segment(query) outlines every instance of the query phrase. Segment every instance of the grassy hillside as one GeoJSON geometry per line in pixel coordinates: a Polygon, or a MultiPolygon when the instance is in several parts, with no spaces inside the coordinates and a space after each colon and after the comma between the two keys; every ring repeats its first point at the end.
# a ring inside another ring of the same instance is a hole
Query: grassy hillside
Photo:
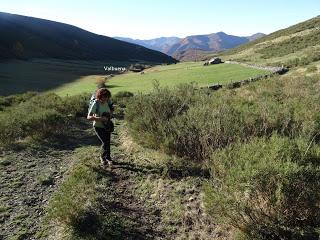
{"type": "MultiPolygon", "coordinates": [[[[207,66],[203,66],[203,63],[197,63],[187,62],[172,65],[158,66],[145,70],[144,74],[138,73],[128,73],[116,76],[110,79],[107,84],[112,92],[114,94],[120,91],[145,92],[152,90],[154,82],[158,81],[161,86],[174,86],[178,84],[189,83],[193,82],[201,86],[207,86],[208,84],[217,83],[224,84],[239,80],[241,80],[267,73],[269,71],[254,69],[232,64],[224,64],[207,66]]],[[[55,89],[54,91],[60,95],[71,95],[80,93],[85,91],[92,92],[96,87],[96,80],[100,77],[95,75],[96,76],[88,76],[80,79],[74,82],[55,89]]]]}
{"type": "Polygon", "coordinates": [[[221,53],[221,56],[225,59],[230,59],[240,61],[274,65],[286,65],[290,67],[307,65],[320,60],[320,15],[307,21],[295,25],[286,29],[280,30],[254,41],[231,50],[221,53]]]}

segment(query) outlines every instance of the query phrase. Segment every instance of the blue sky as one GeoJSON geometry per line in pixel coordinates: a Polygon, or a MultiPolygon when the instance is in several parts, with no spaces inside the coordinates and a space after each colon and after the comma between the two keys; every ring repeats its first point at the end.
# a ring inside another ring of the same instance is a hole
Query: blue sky
{"type": "Polygon", "coordinates": [[[269,33],[292,25],[316,16],[320,15],[320,0],[243,0],[239,1],[233,0],[155,0],[81,0],[74,1],[68,0],[0,0],[0,11],[48,19],[71,24],[99,34],[110,36],[119,36],[143,39],[147,39],[164,36],[173,36],[184,37],[189,35],[206,34],[223,31],[229,34],[241,36],[246,36],[251,35],[257,32],[269,33]]]}

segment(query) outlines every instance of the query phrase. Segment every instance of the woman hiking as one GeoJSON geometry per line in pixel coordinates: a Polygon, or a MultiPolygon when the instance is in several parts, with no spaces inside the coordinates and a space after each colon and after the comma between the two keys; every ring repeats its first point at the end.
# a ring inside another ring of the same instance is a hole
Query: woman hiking
{"type": "Polygon", "coordinates": [[[110,109],[111,95],[110,91],[105,88],[101,88],[96,91],[96,98],[92,105],[90,106],[87,117],[88,120],[93,121],[93,126],[96,134],[102,144],[101,147],[101,151],[100,160],[102,165],[104,166],[107,164],[112,165],[112,161],[110,151],[110,145],[111,133],[113,126],[111,119],[113,109],[110,109]],[[111,123],[112,127],[109,127],[111,123]]]}

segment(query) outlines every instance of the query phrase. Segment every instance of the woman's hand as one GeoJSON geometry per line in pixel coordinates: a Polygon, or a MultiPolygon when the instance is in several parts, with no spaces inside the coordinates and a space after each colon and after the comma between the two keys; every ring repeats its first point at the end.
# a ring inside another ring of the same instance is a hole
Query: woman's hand
{"type": "Polygon", "coordinates": [[[91,121],[95,121],[102,122],[109,120],[105,117],[99,117],[95,114],[89,116],[87,116],[87,119],[91,121]]]}

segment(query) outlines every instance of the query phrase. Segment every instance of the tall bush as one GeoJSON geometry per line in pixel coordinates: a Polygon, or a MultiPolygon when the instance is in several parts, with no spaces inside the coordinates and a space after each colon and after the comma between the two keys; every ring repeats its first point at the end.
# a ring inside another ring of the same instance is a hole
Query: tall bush
{"type": "Polygon", "coordinates": [[[130,102],[127,103],[126,118],[129,124],[131,132],[136,138],[141,143],[151,147],[158,148],[165,139],[164,131],[167,127],[168,121],[175,116],[180,115],[187,111],[196,97],[196,92],[192,85],[186,85],[175,88],[175,90],[171,90],[167,88],[160,88],[159,86],[155,85],[153,92],[148,95],[139,94],[133,97],[130,102]]]}
{"type": "Polygon", "coordinates": [[[206,186],[206,195],[205,200],[208,211],[215,219],[233,226],[239,229],[252,238],[267,239],[318,239],[317,231],[320,226],[320,149],[304,140],[293,140],[275,135],[268,139],[264,138],[256,139],[246,144],[237,144],[215,152],[211,158],[210,165],[212,176],[212,182],[206,186]]]}

